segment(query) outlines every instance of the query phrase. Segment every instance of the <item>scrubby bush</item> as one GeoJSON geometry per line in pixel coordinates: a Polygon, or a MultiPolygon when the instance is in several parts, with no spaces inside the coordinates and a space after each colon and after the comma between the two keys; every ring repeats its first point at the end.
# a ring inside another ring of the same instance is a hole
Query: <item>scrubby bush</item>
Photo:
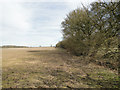
{"type": "Polygon", "coordinates": [[[55,45],[57,46],[55,47],[60,48],[64,48],[65,50],[65,46],[64,41],[61,41],[55,45]]]}
{"type": "Polygon", "coordinates": [[[70,52],[76,55],[87,55],[91,57],[97,56],[96,55],[101,51],[104,53],[100,55],[108,58],[117,59],[116,57],[119,55],[116,55],[118,51],[118,39],[119,31],[120,25],[119,27],[120,21],[120,2],[93,2],[95,3],[91,3],[89,8],[87,8],[83,6],[83,8],[78,8],[69,13],[62,23],[61,23],[62,25],[63,39],[64,37],[63,41],[60,42],[55,46],[59,47],[64,48],[70,52]],[[117,52],[113,50],[116,48],[117,50],[117,52]],[[116,56],[115,57],[115,58],[112,57],[116,56]]]}

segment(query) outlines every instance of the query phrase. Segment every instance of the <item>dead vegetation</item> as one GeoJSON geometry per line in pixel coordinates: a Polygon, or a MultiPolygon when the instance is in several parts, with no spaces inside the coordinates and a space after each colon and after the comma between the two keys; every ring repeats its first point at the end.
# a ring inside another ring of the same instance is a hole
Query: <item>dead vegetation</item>
{"type": "Polygon", "coordinates": [[[93,63],[89,62],[89,58],[82,57],[78,57],[70,54],[65,51],[65,50],[53,48],[49,47],[50,48],[35,48],[9,49],[3,49],[3,70],[2,87],[5,88],[30,88],[101,88],[99,87],[106,88],[117,88],[118,86],[118,74],[116,70],[111,70],[102,66],[97,65],[93,63]]]}

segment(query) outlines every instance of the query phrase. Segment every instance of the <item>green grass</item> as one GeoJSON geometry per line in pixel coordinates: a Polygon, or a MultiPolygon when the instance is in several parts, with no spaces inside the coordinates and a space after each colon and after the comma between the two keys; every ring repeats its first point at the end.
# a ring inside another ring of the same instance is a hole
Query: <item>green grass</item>
{"type": "Polygon", "coordinates": [[[117,88],[118,86],[118,74],[116,70],[111,70],[102,66],[97,65],[91,62],[89,62],[88,58],[80,57],[75,56],[68,53],[65,50],[53,48],[29,48],[25,49],[3,49],[3,72],[2,77],[3,75],[2,82],[2,87],[5,88],[11,88],[9,87],[16,88],[62,88],[108,88],[117,88]]]}

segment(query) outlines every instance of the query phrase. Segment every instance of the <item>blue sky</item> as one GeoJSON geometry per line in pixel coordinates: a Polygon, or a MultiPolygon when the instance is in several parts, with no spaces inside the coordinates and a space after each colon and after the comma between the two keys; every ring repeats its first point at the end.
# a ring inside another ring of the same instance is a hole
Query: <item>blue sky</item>
{"type": "Polygon", "coordinates": [[[2,44],[0,41],[0,44],[5,45],[16,45],[35,46],[47,46],[54,45],[61,40],[62,40],[61,23],[69,12],[77,8],[77,7],[81,7],[81,3],[82,3],[86,5],[92,2],[97,0],[60,0],[62,1],[56,0],[17,0],[11,0],[11,2],[8,0],[4,0],[4,2],[0,2],[0,28],[1,31],[0,36],[1,41],[2,39],[2,44]]]}

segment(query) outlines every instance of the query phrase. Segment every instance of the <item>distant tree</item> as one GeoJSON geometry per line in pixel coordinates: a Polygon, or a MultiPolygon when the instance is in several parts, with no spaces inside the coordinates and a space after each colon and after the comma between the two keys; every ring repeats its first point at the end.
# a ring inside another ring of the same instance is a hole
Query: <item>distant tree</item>
{"type": "Polygon", "coordinates": [[[54,47],[52,45],[49,47],[54,47]]]}
{"type": "Polygon", "coordinates": [[[29,48],[26,46],[22,46],[10,45],[3,45],[2,48],[29,48]]]}

